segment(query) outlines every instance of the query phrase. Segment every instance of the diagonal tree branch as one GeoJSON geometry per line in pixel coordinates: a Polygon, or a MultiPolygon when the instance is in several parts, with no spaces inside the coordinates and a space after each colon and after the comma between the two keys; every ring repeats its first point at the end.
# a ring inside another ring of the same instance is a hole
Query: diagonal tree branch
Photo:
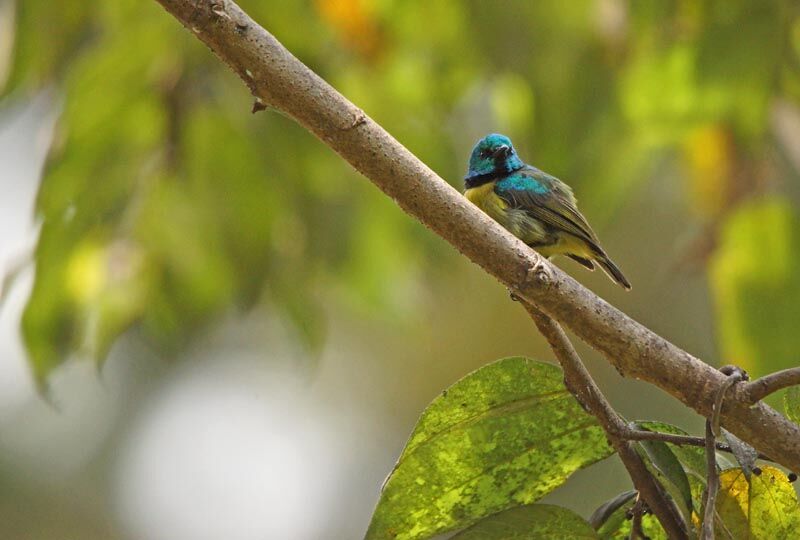
{"type": "MultiPolygon", "coordinates": [[[[476,208],[360,110],[305,66],[231,0],[157,0],[242,78],[256,97],[266,105],[289,115],[328,145],[402,207],[511,289],[518,295],[567,327],[601,353],[624,375],[654,383],[705,417],[710,415],[715,393],[726,377],[611,306],[546,261],[476,208]]],[[[738,386],[731,390],[722,413],[722,424],[734,434],[790,469],[800,470],[800,428],[761,402],[751,406],[738,386]]]]}

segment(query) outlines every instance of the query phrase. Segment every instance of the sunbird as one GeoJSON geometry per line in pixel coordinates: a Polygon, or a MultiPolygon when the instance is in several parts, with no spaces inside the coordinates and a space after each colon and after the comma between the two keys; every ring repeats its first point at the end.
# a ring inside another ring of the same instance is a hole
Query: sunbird
{"type": "Polygon", "coordinates": [[[577,201],[570,187],[558,179],[521,160],[509,138],[500,134],[489,134],[477,142],[470,156],[468,172],[465,178],[465,196],[488,215],[543,256],[549,258],[558,255],[565,255],[592,271],[597,263],[611,279],[626,289],[631,289],[630,283],[600,245],[599,239],[577,207],[577,201]]]}

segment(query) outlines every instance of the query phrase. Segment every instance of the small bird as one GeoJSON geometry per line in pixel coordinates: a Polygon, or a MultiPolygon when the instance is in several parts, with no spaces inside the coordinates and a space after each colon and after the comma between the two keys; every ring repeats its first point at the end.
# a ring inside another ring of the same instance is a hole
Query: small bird
{"type": "Polygon", "coordinates": [[[593,271],[596,262],[611,279],[627,289],[632,287],[621,271],[610,259],[601,246],[599,240],[587,221],[577,208],[577,203],[571,188],[556,178],[522,161],[517,154],[509,138],[500,134],[490,134],[477,142],[471,153],[468,172],[465,178],[465,195],[470,201],[544,257],[550,258],[556,255],[564,255],[593,271]]]}

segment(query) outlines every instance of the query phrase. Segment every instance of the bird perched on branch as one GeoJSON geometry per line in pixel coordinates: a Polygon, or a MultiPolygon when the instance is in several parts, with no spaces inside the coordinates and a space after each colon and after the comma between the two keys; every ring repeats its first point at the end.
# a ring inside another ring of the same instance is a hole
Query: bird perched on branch
{"type": "Polygon", "coordinates": [[[509,138],[499,134],[490,134],[478,141],[472,151],[469,162],[469,169],[465,179],[465,196],[473,203],[508,230],[542,255],[549,258],[555,255],[565,255],[592,271],[598,264],[611,279],[627,289],[632,287],[621,271],[611,260],[601,246],[598,238],[579,210],[571,188],[556,178],[522,161],[517,154],[509,138]]]}

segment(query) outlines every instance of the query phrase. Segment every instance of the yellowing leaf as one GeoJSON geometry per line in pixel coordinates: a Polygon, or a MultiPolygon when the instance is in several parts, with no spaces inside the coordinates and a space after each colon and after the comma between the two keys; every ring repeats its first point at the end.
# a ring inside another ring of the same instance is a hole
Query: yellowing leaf
{"type": "Polygon", "coordinates": [[[96,297],[104,287],[107,279],[107,274],[103,247],[98,243],[91,243],[85,242],[75,250],[66,267],[66,279],[65,286],[68,294],[78,302],[87,302],[96,297]]]}
{"type": "Polygon", "coordinates": [[[683,144],[683,153],[688,169],[687,182],[688,194],[692,210],[699,216],[708,219],[713,218],[726,208],[731,192],[731,169],[733,146],[730,133],[720,124],[710,124],[697,127],[689,133],[683,144]]]}
{"type": "Polygon", "coordinates": [[[783,472],[771,466],[764,466],[759,475],[752,474],[749,484],[742,469],[729,469],[720,473],[720,488],[716,506],[722,525],[717,522],[717,537],[726,538],[726,529],[735,539],[766,540],[795,538],[800,530],[800,508],[795,490],[783,472]]]}

